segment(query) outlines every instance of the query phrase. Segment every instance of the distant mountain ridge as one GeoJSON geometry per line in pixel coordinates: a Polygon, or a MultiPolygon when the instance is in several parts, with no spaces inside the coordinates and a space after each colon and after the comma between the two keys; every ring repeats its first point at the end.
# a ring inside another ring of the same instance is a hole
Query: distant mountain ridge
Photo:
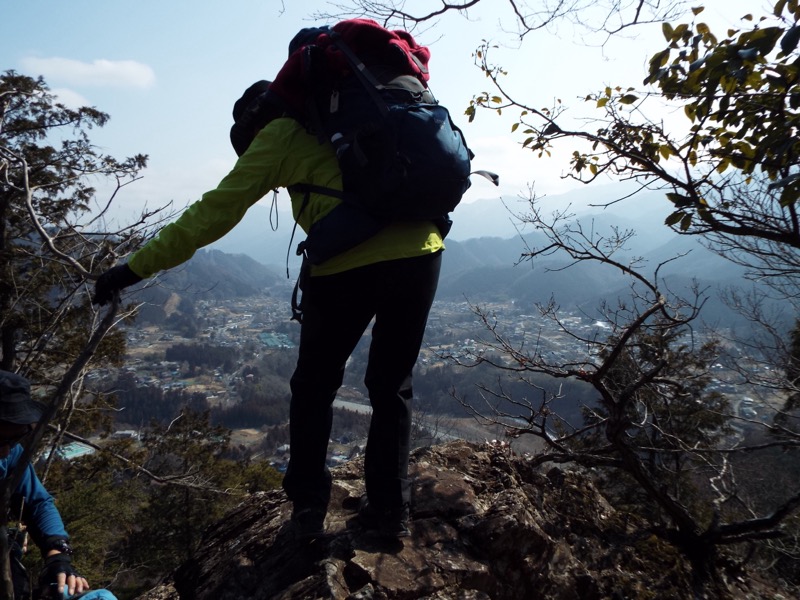
{"type": "MultiPolygon", "coordinates": [[[[636,229],[639,235],[634,240],[633,251],[642,252],[656,247],[676,236],[662,223],[669,212],[668,202],[662,192],[646,192],[619,204],[612,204],[607,208],[601,207],[631,192],[631,185],[623,184],[580,189],[566,194],[544,198],[538,201],[544,215],[557,210],[578,214],[582,219],[594,221],[597,229],[609,228],[612,224],[624,229],[636,229]]],[[[262,264],[271,266],[282,273],[288,265],[292,273],[300,266],[295,251],[298,244],[304,237],[304,231],[295,227],[287,198],[280,198],[275,207],[269,207],[258,204],[252,206],[239,224],[229,233],[209,247],[231,254],[246,254],[262,264]]],[[[463,242],[485,238],[496,238],[509,241],[534,234],[531,226],[520,222],[531,210],[527,202],[518,198],[491,198],[460,204],[452,216],[454,224],[446,242],[450,250],[455,242],[463,242]]],[[[513,243],[508,243],[508,264],[513,264],[524,249],[521,245],[512,252],[513,243]]],[[[489,258],[495,261],[494,248],[489,258]]]]}
{"type": "Polygon", "coordinates": [[[230,254],[214,249],[201,249],[188,261],[183,265],[167,271],[139,285],[142,289],[136,295],[135,300],[143,303],[138,313],[140,322],[151,322],[160,323],[168,316],[165,312],[165,308],[171,298],[177,295],[182,302],[177,309],[182,312],[194,312],[194,304],[199,301],[246,298],[283,288],[291,289],[290,282],[273,268],[267,267],[246,254],[230,254]]]}
{"type": "MultiPolygon", "coordinates": [[[[630,298],[631,279],[613,269],[591,261],[567,267],[568,257],[559,254],[530,260],[523,258],[526,253],[549,243],[541,232],[533,231],[530,225],[518,225],[518,233],[511,224],[513,204],[498,205],[499,201],[487,200],[459,206],[456,212],[453,236],[448,237],[437,299],[479,303],[489,301],[513,301],[519,305],[532,308],[535,303],[547,303],[552,297],[563,308],[594,311],[602,299],[630,298]],[[502,231],[505,226],[510,231],[504,236],[486,236],[458,239],[458,222],[463,233],[473,230],[502,231]]],[[[658,275],[666,279],[672,292],[688,292],[694,278],[716,298],[710,300],[706,312],[713,321],[738,319],[729,315],[716,297],[716,290],[742,281],[743,269],[703,247],[698,238],[677,235],[663,224],[663,215],[668,212],[667,202],[659,192],[644,193],[621,204],[605,208],[590,205],[611,201],[625,190],[612,185],[612,189],[585,190],[547,199],[539,210],[565,211],[577,214],[584,229],[608,237],[614,229],[636,231],[625,252],[616,257],[622,262],[641,258],[645,275],[652,276],[657,266],[663,263],[658,275]]],[[[206,250],[201,250],[186,265],[163,276],[164,288],[196,299],[245,297],[275,288],[284,289],[288,300],[291,286],[299,271],[300,262],[293,249],[305,236],[289,217],[280,214],[275,232],[270,225],[276,216],[266,207],[255,205],[247,216],[233,231],[206,250]],[[288,266],[290,279],[285,278],[288,266]]]]}
{"type": "MultiPolygon", "coordinates": [[[[458,301],[468,300],[473,303],[512,301],[519,307],[534,312],[536,304],[547,304],[552,299],[563,309],[580,311],[586,314],[594,314],[603,300],[614,302],[618,299],[630,301],[634,280],[615,268],[591,260],[572,264],[564,255],[521,260],[522,254],[533,248],[542,248],[544,238],[533,235],[522,239],[483,238],[461,242],[449,242],[445,253],[437,298],[458,301]]],[[[747,319],[731,311],[720,299],[720,293],[733,285],[749,287],[751,283],[744,280],[744,269],[703,247],[699,240],[675,235],[671,240],[645,253],[628,252],[616,258],[625,265],[635,257],[640,260],[640,271],[652,279],[658,266],[659,284],[671,292],[691,299],[693,286],[697,281],[708,297],[703,313],[704,320],[722,325],[746,324],[747,319]]]]}

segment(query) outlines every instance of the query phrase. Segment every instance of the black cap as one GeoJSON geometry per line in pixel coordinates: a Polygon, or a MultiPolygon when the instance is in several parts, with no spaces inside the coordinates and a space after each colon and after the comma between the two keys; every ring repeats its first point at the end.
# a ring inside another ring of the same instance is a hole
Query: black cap
{"type": "Polygon", "coordinates": [[[246,109],[261,95],[267,92],[271,83],[269,80],[259,80],[246,89],[242,95],[234,104],[232,113],[233,115],[234,121],[238,122],[244,114],[246,109]]]}
{"type": "Polygon", "coordinates": [[[331,30],[330,26],[321,26],[317,27],[302,28],[293,38],[289,43],[288,54],[290,57],[295,51],[304,46],[315,43],[317,39],[321,34],[326,33],[330,34],[331,30]]]}
{"type": "Polygon", "coordinates": [[[44,406],[31,398],[29,380],[15,373],[0,370],[0,421],[17,424],[33,424],[40,420],[44,411],[44,406]]]}

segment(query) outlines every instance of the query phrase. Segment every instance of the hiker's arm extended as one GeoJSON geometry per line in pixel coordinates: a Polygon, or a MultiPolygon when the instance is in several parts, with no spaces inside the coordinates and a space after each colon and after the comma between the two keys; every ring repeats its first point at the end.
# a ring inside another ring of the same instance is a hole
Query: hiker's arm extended
{"type": "Polygon", "coordinates": [[[129,259],[128,265],[135,274],[144,278],[149,277],[155,273],[181,264],[190,259],[197,250],[223,237],[242,219],[249,207],[265,195],[274,185],[270,176],[272,169],[263,168],[258,172],[251,168],[245,154],[214,190],[205,193],[200,200],[192,204],[177,220],[163,228],[159,234],[129,259]]]}
{"type": "Polygon", "coordinates": [[[216,188],[204,194],[201,199],[193,204],[174,222],[164,227],[157,236],[129,258],[128,265],[136,275],[146,278],[159,271],[175,267],[190,259],[197,250],[221,238],[238,224],[249,208],[272,189],[289,185],[297,180],[298,172],[308,168],[304,164],[307,141],[299,138],[308,137],[302,129],[288,119],[278,119],[262,130],[245,153],[239,159],[229,174],[225,176],[216,188]]]}

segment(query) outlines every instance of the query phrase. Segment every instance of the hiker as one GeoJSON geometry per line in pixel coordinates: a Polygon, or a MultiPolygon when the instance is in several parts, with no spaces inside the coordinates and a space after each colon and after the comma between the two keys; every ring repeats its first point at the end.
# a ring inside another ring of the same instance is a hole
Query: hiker
{"type": "MultiPolygon", "coordinates": [[[[346,361],[374,318],[365,382],[373,410],[365,453],[365,494],[358,514],[364,528],[400,538],[409,535],[410,486],[408,475],[411,424],[412,370],[416,362],[439,278],[444,233],[434,220],[390,220],[354,246],[304,266],[302,277],[302,319],[298,360],[291,381],[290,430],[290,461],[282,484],[293,505],[291,525],[298,538],[322,536],[332,482],[325,460],[332,423],[332,404],[343,379],[346,361]]],[[[221,238],[238,223],[250,207],[276,186],[289,188],[295,220],[307,234],[343,202],[326,190],[342,191],[342,172],[333,146],[287,112],[278,111],[258,133],[223,180],[122,264],[108,269],[96,282],[94,302],[103,306],[124,288],[189,259],[196,250],[221,238]]],[[[355,19],[333,26],[345,35],[364,25],[373,38],[386,34],[422,67],[427,67],[428,49],[417,45],[407,32],[387,32],[372,21],[355,19]]],[[[327,222],[337,238],[349,236],[349,224],[344,220],[327,222]]],[[[293,52],[287,65],[300,65],[302,60],[293,60],[302,49],[293,52]]],[[[290,45],[290,52],[299,45],[296,38],[290,45]]]]}
{"type": "MultiPolygon", "coordinates": [[[[69,538],[53,499],[39,480],[30,463],[16,487],[11,493],[11,507],[15,516],[21,513],[25,531],[16,530],[14,535],[9,534],[15,600],[28,599],[30,592],[30,582],[21,560],[26,547],[26,541],[28,532],[39,548],[44,559],[44,565],[39,580],[41,598],[80,598],[84,600],[115,600],[115,596],[106,590],[91,590],[88,581],[78,573],[71,564],[72,549],[69,538]]],[[[22,444],[28,438],[43,415],[44,406],[31,398],[29,380],[15,373],[0,370],[0,473],[3,478],[11,478],[24,450],[22,444]]]]}

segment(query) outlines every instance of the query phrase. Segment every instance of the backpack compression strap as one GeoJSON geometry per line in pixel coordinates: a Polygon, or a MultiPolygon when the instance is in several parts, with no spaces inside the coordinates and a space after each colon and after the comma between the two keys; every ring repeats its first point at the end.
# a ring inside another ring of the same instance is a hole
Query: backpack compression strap
{"type": "Polygon", "coordinates": [[[381,83],[374,77],[367,67],[350,48],[344,41],[341,35],[334,31],[330,31],[329,36],[339,50],[343,53],[353,67],[354,72],[378,107],[381,113],[385,118],[389,113],[389,109],[377,90],[383,87],[381,83]]]}

